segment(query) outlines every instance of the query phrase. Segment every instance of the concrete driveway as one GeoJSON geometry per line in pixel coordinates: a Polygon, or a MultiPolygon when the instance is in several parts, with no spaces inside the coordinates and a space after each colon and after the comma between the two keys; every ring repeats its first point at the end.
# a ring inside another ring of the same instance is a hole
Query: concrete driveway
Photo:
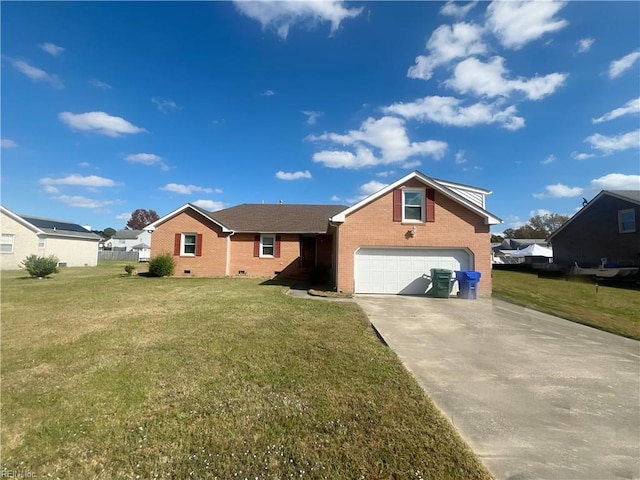
{"type": "Polygon", "coordinates": [[[458,429],[463,437],[497,479],[558,479],[567,480],[640,479],[640,343],[496,300],[485,299],[471,300],[382,295],[358,295],[355,299],[364,310],[379,333],[421,384],[431,398],[458,429]]]}

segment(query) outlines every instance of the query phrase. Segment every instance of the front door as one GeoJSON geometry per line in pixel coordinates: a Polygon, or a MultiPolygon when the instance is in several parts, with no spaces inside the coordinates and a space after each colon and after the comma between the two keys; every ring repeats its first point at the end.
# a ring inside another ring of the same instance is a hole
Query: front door
{"type": "Polygon", "coordinates": [[[310,268],[316,266],[316,238],[303,236],[301,239],[301,267],[306,268],[310,268]]]}

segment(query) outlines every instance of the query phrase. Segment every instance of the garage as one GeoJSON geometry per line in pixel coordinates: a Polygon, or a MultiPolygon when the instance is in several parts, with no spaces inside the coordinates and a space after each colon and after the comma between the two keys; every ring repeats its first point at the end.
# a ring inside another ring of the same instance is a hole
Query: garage
{"type": "MultiPolygon", "coordinates": [[[[466,249],[415,248],[386,248],[360,247],[355,253],[354,265],[355,279],[355,293],[402,294],[410,295],[425,294],[430,287],[429,275],[432,268],[454,270],[473,270],[472,254],[466,249]]],[[[458,292],[456,284],[452,293],[458,292]]]]}

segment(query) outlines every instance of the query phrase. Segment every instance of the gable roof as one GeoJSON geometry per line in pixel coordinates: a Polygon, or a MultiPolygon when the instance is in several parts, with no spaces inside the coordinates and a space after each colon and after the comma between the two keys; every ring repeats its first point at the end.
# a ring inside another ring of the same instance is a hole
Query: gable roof
{"type": "Polygon", "coordinates": [[[329,226],[329,218],[348,207],[341,205],[274,204],[244,204],[213,212],[208,211],[192,204],[186,204],[145,227],[145,230],[153,230],[171,218],[187,210],[191,210],[206,218],[221,227],[222,231],[226,233],[287,233],[310,234],[326,233],[329,226]]]}
{"type": "Polygon", "coordinates": [[[640,190],[603,190],[590,201],[582,208],[550,235],[547,240],[550,241],[560,232],[566,228],[570,224],[604,196],[610,196],[640,205],[640,190]]]}
{"type": "Polygon", "coordinates": [[[135,230],[121,229],[123,230],[119,230],[110,238],[115,239],[137,239],[140,234],[144,232],[144,230],[135,230]]]}
{"type": "Polygon", "coordinates": [[[341,205],[277,204],[242,204],[237,206],[211,213],[211,216],[231,229],[236,232],[253,233],[284,233],[319,234],[328,232],[329,218],[348,207],[341,205]]]}
{"type": "Polygon", "coordinates": [[[87,239],[99,241],[102,237],[85,229],[81,225],[65,221],[25,215],[19,215],[12,212],[5,207],[0,206],[1,211],[11,218],[34,232],[40,236],[50,236],[69,237],[81,239],[87,239]]]}
{"type": "Polygon", "coordinates": [[[414,178],[455,201],[484,218],[486,224],[492,225],[502,223],[501,219],[484,209],[484,205],[480,205],[479,197],[474,201],[466,192],[482,193],[482,199],[485,193],[490,193],[490,191],[451,182],[441,181],[436,180],[425,175],[418,171],[414,171],[350,207],[335,215],[331,219],[332,222],[339,223],[343,223],[347,216],[375,200],[385,195],[410,180],[414,178]],[[459,193],[453,189],[461,188],[463,192],[459,193]]]}
{"type": "Polygon", "coordinates": [[[145,227],[144,230],[151,232],[163,223],[185,211],[190,210],[194,211],[220,227],[224,233],[232,233],[233,231],[223,224],[218,221],[212,217],[212,212],[207,211],[203,209],[192,204],[188,203],[153,222],[145,227]]]}

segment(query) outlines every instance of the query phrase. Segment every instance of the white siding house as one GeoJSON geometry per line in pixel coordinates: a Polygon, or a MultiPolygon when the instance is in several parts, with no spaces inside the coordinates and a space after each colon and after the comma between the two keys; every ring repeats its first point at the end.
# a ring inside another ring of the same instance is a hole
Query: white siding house
{"type": "Polygon", "coordinates": [[[58,257],[60,266],[97,266],[99,236],[86,230],[82,226],[68,222],[16,214],[0,205],[0,229],[1,233],[0,252],[0,268],[4,270],[19,269],[22,261],[29,255],[45,256],[54,255],[58,257]]]}

